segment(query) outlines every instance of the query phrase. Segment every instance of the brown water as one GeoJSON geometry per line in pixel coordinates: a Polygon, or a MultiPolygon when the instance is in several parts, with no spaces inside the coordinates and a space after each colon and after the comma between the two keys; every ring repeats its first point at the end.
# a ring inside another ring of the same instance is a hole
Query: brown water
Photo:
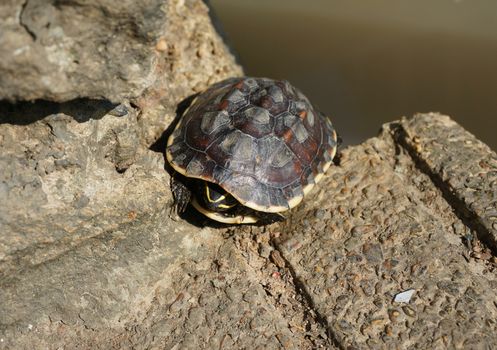
{"type": "Polygon", "coordinates": [[[414,1],[384,0],[369,1],[349,0],[264,0],[212,0],[211,4],[222,24],[230,42],[248,75],[287,79],[302,90],[323,111],[333,116],[333,122],[347,144],[354,144],[375,135],[382,123],[419,112],[438,111],[451,116],[496,151],[497,143],[497,1],[418,0],[414,1]]]}

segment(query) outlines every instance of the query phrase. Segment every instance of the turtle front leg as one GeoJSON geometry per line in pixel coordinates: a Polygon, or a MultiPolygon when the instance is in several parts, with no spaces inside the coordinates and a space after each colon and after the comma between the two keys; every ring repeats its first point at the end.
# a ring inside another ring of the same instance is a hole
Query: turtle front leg
{"type": "Polygon", "coordinates": [[[281,213],[270,213],[258,211],[240,205],[235,208],[233,213],[240,217],[244,217],[255,218],[257,225],[268,225],[277,222],[284,221],[287,217],[281,213]]]}
{"type": "Polygon", "coordinates": [[[176,174],[171,177],[170,184],[171,189],[173,196],[174,202],[174,206],[178,215],[184,213],[187,207],[190,202],[192,196],[192,192],[190,190],[182,181],[178,179],[176,174]]]}

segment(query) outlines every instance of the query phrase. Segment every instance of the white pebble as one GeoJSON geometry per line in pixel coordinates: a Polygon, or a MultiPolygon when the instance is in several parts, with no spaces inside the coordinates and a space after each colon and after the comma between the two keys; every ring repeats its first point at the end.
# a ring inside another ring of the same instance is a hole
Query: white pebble
{"type": "Polygon", "coordinates": [[[405,291],[404,291],[395,295],[394,302],[403,303],[408,303],[415,292],[415,290],[414,289],[410,289],[405,291]]]}

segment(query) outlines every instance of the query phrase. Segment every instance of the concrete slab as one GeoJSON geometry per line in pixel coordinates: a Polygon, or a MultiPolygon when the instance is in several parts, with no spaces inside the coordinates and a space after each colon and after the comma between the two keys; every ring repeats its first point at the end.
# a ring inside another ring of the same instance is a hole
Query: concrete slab
{"type": "Polygon", "coordinates": [[[342,348],[487,348],[496,343],[497,298],[494,291],[497,287],[496,260],[489,247],[479,240],[482,225],[489,232],[493,229],[486,224],[491,220],[482,208],[488,208],[488,198],[496,195],[483,175],[494,167],[495,154],[446,116],[427,114],[385,125],[379,137],[371,139],[361,145],[343,150],[339,166],[332,169],[328,178],[316,194],[317,202],[308,202],[278,230],[287,234],[276,240],[276,245],[293,270],[297,281],[304,287],[315,308],[316,313],[326,320],[326,326],[342,348]],[[414,292],[408,302],[395,302],[396,295],[406,291],[414,292]],[[476,225],[465,219],[466,207],[481,225],[476,225]],[[439,174],[441,182],[432,180],[433,174],[439,174]],[[471,182],[472,187],[465,186],[472,178],[481,180],[471,182]],[[450,188],[451,196],[443,195],[450,188]]]}

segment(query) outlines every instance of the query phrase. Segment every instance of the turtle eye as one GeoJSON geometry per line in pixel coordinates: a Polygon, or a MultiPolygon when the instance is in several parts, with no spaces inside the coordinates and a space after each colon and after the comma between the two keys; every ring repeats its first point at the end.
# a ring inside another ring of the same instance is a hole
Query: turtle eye
{"type": "Polygon", "coordinates": [[[232,208],[238,204],[238,203],[234,197],[225,191],[219,186],[205,181],[203,188],[203,201],[206,207],[211,210],[216,211],[225,211],[232,208]]]}

